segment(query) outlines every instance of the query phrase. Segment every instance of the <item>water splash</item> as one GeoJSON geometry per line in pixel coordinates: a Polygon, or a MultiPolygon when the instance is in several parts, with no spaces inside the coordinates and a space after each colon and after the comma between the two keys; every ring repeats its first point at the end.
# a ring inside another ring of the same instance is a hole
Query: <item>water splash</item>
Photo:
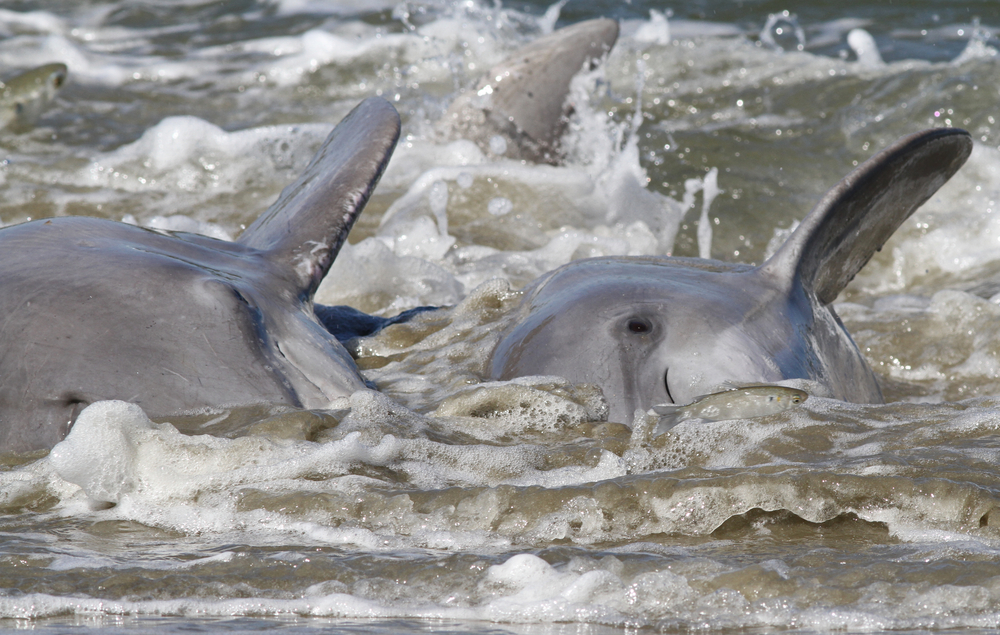
{"type": "Polygon", "coordinates": [[[866,67],[875,68],[884,66],[884,62],[882,58],[875,40],[868,31],[860,28],[855,28],[850,31],[847,36],[847,43],[855,54],[859,64],[866,67]]]}
{"type": "Polygon", "coordinates": [[[760,41],[772,48],[801,51],[805,50],[806,40],[805,31],[800,25],[796,16],[785,10],[780,13],[769,15],[767,20],[759,35],[760,41]]]}

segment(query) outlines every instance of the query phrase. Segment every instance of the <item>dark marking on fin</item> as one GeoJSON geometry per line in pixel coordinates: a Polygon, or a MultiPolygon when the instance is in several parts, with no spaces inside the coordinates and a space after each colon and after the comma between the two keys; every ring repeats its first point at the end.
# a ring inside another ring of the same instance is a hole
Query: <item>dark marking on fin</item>
{"type": "Polygon", "coordinates": [[[324,277],[346,239],[351,228],[370,197],[389,160],[400,134],[400,118],[392,105],[380,98],[369,98],[357,106],[336,126],[303,174],[292,184],[284,189],[276,202],[255,221],[237,240],[240,244],[268,252],[269,259],[284,264],[294,270],[303,292],[310,298],[324,277]]]}

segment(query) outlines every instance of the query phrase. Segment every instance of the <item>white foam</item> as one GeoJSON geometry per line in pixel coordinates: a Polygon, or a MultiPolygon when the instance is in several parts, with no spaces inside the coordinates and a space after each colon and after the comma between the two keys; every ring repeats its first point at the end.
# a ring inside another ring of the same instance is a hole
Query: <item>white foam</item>
{"type": "Polygon", "coordinates": [[[82,488],[92,500],[105,502],[118,502],[122,496],[135,491],[138,487],[136,446],[148,437],[155,427],[138,406],[121,402],[108,402],[93,403],[80,413],[69,435],[52,449],[47,459],[62,478],[82,488]]]}
{"type": "Polygon", "coordinates": [[[322,124],[254,128],[230,133],[204,120],[190,116],[167,117],[147,131],[137,140],[95,160],[88,168],[86,174],[91,183],[123,188],[148,189],[158,185],[159,189],[178,188],[184,190],[211,188],[235,189],[243,183],[229,182],[220,175],[225,173],[215,161],[221,158],[245,160],[236,162],[238,167],[245,165],[246,158],[264,152],[279,166],[304,161],[298,154],[306,152],[302,145],[313,144],[329,132],[330,126],[322,124]],[[137,164],[128,172],[119,169],[128,164],[137,164]]]}
{"type": "MultiPolygon", "coordinates": [[[[406,34],[387,34],[377,38],[371,37],[351,39],[338,36],[320,29],[312,29],[300,35],[275,37],[243,42],[240,46],[244,51],[268,53],[275,61],[264,64],[261,69],[246,73],[244,81],[253,82],[259,77],[264,77],[280,86],[289,86],[299,83],[321,67],[335,63],[345,64],[366,55],[381,54],[388,50],[409,44],[418,45],[423,40],[406,34]]],[[[426,54],[433,55],[429,49],[426,54]]]]}
{"type": "Polygon", "coordinates": [[[999,53],[995,47],[988,44],[994,37],[994,33],[989,29],[983,27],[979,24],[977,19],[972,26],[958,29],[961,34],[969,39],[968,45],[963,49],[962,53],[953,60],[951,64],[960,65],[972,61],[995,58],[999,53]]]}
{"type": "MultiPolygon", "coordinates": [[[[393,202],[383,216],[378,237],[400,256],[400,237],[414,238],[421,215],[435,218],[439,234],[424,234],[421,244],[431,248],[420,254],[409,252],[455,272],[467,291],[508,266],[522,272],[524,277],[533,277],[580,256],[580,249],[587,249],[587,255],[642,255],[669,252],[682,210],[678,202],[647,189],[648,178],[639,163],[637,142],[633,135],[623,149],[595,163],[571,164],[562,167],[527,165],[504,159],[488,160],[467,141],[449,143],[433,152],[400,148],[382,182],[409,182],[408,190],[393,202]],[[443,195],[445,186],[468,191],[475,183],[492,183],[517,193],[517,197],[491,195],[482,202],[482,216],[503,216],[514,213],[535,213],[548,219],[563,218],[567,227],[549,233],[549,244],[527,253],[511,250],[501,256],[494,251],[468,247],[449,252],[455,240],[445,234],[448,225],[441,212],[451,203],[443,195]],[[523,265],[527,260],[539,263],[526,271],[523,265]]],[[[612,149],[608,139],[618,133],[608,127],[607,119],[594,116],[589,125],[579,127],[594,132],[575,136],[571,157],[601,157],[596,148],[585,149],[593,138],[612,149]]],[[[586,111],[580,104],[577,113],[586,111]]]]}
{"type": "Polygon", "coordinates": [[[543,15],[538,18],[538,22],[539,28],[542,34],[548,34],[553,32],[558,21],[562,9],[569,0],[559,0],[547,8],[543,15]]]}
{"type": "Polygon", "coordinates": [[[661,46],[668,45],[671,41],[671,33],[668,18],[669,12],[662,12],[654,9],[650,9],[650,20],[641,24],[635,31],[632,37],[638,42],[654,44],[661,46]]]}
{"type": "Polygon", "coordinates": [[[41,33],[64,33],[69,30],[65,20],[47,11],[37,11],[19,12],[0,8],[0,33],[9,36],[18,31],[25,30],[32,30],[41,33]]]}
{"type": "Polygon", "coordinates": [[[0,63],[9,66],[34,66],[59,62],[67,66],[71,80],[114,86],[118,86],[135,81],[173,81],[206,73],[210,67],[206,63],[192,60],[177,62],[162,58],[150,57],[144,58],[101,52],[103,40],[108,34],[102,31],[80,40],[57,29],[52,34],[31,36],[22,35],[0,41],[0,63]]]}
{"type": "Polygon", "coordinates": [[[489,139],[489,151],[496,156],[502,156],[506,153],[508,146],[507,142],[503,136],[499,135],[495,135],[489,139]]]}
{"type": "Polygon", "coordinates": [[[7,509],[16,509],[18,506],[46,495],[50,495],[62,499],[70,498],[78,488],[62,479],[58,476],[46,461],[34,461],[24,466],[11,470],[0,472],[0,508],[7,509]]]}
{"type": "Polygon", "coordinates": [[[649,20],[625,19],[620,21],[620,36],[616,47],[628,47],[643,48],[649,45],[659,46],[678,40],[689,40],[701,38],[723,38],[743,36],[747,34],[746,30],[735,24],[678,18],[671,15],[672,10],[658,11],[652,8],[649,20]]]}
{"type": "Polygon", "coordinates": [[[871,20],[851,17],[837,18],[819,23],[810,25],[809,48],[814,49],[820,47],[837,45],[844,41],[846,34],[855,29],[864,29],[871,25],[871,20]]]}
{"type": "Polygon", "coordinates": [[[395,239],[369,238],[355,245],[345,244],[316,294],[316,301],[325,304],[347,304],[365,310],[392,313],[419,306],[435,306],[456,304],[465,294],[464,287],[451,270],[440,264],[440,256],[453,244],[454,238],[441,239],[431,220],[425,218],[423,223],[418,220],[395,239]]]}
{"type": "MultiPolygon", "coordinates": [[[[404,544],[412,526],[424,522],[411,511],[393,521],[399,525],[373,537],[370,528],[348,526],[328,531],[310,523],[291,522],[280,513],[257,511],[239,512],[231,493],[235,488],[262,487],[271,492],[302,492],[307,483],[302,477],[324,474],[334,482],[346,476],[345,486],[352,487],[351,466],[384,466],[405,474],[408,483],[425,490],[456,482],[490,487],[503,483],[554,487],[624,476],[625,470],[620,458],[606,451],[595,466],[572,466],[551,470],[540,469],[545,454],[539,448],[444,444],[423,439],[427,421],[379,393],[363,390],[350,398],[351,412],[337,429],[337,437],[322,444],[285,441],[254,436],[229,439],[204,435],[184,436],[168,423],[154,425],[137,406],[121,402],[98,402],[83,410],[67,439],[56,445],[45,462],[65,481],[77,486],[87,500],[114,504],[114,517],[185,531],[224,532],[252,521],[262,532],[304,533],[315,539],[345,544],[360,540],[362,548],[383,543],[387,548],[404,544]]],[[[459,549],[468,545],[468,540],[440,535],[432,538],[438,545],[452,541],[459,549]]],[[[317,485],[325,491],[330,485],[317,485]]]]}
{"type": "Polygon", "coordinates": [[[884,62],[878,49],[875,39],[868,32],[861,28],[855,28],[848,33],[847,38],[848,44],[854,52],[860,65],[873,68],[884,66],[884,62]]]}
{"type": "Polygon", "coordinates": [[[780,13],[770,14],[759,35],[760,41],[775,49],[787,48],[800,51],[804,50],[806,42],[805,32],[799,23],[796,16],[785,10],[780,13]]]}
{"type": "Polygon", "coordinates": [[[374,12],[392,9],[398,4],[393,0],[356,0],[340,1],[336,3],[330,3],[323,0],[278,0],[275,4],[278,15],[311,14],[321,14],[343,16],[350,16],[370,12],[374,12]]]}
{"type": "Polygon", "coordinates": [[[513,203],[508,199],[504,197],[497,197],[490,200],[487,206],[487,211],[494,216],[502,216],[510,213],[513,209],[513,203]]]}
{"type": "MultiPolygon", "coordinates": [[[[135,566],[128,558],[120,556],[116,557],[96,554],[92,552],[86,552],[75,554],[59,554],[49,562],[47,568],[52,571],[68,571],[94,569],[122,569],[135,566]]],[[[182,561],[170,559],[147,559],[142,565],[143,570],[160,571],[180,571],[194,569],[207,565],[232,562],[236,555],[232,550],[182,561]]]]}

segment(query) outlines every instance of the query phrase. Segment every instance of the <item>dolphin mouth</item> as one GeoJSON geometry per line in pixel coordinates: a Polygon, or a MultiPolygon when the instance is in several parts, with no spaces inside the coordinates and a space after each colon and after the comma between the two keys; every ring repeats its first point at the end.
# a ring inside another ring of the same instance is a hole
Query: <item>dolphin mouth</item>
{"type": "Polygon", "coordinates": [[[664,386],[668,399],[670,403],[676,403],[672,396],[669,385],[669,367],[664,374],[664,386]]]}

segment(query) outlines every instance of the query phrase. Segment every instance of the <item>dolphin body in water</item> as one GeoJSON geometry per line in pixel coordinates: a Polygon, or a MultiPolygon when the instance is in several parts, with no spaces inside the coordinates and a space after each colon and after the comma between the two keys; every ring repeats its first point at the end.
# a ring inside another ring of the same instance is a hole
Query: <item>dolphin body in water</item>
{"type": "MultiPolygon", "coordinates": [[[[399,135],[400,120],[393,107],[381,99],[364,101],[336,127],[303,175],[283,192],[277,201],[232,244],[193,234],[157,232],[107,220],[77,217],[42,219],[0,230],[0,431],[0,451],[20,452],[49,448],[64,438],[81,410],[94,401],[117,399],[138,403],[150,416],[161,417],[215,407],[275,403],[307,408],[327,408],[332,400],[369,386],[341,342],[372,333],[433,307],[416,308],[393,317],[369,316],[350,307],[313,305],[312,298],[387,164],[399,135]]],[[[566,99],[572,76],[607,53],[618,35],[618,24],[612,20],[592,20],[559,30],[524,47],[492,69],[477,88],[490,87],[487,99],[459,100],[446,119],[482,145],[499,135],[505,140],[507,155],[554,162],[567,113],[566,99]]],[[[61,83],[66,68],[56,65],[46,71],[61,83]]],[[[7,91],[12,99],[27,91],[7,91]]],[[[44,84],[31,75],[32,86],[44,84]]]]}
{"type": "Polygon", "coordinates": [[[669,257],[610,257],[576,260],[544,275],[528,286],[514,320],[504,331],[491,356],[490,376],[499,380],[532,375],[558,375],[572,382],[598,384],[610,404],[609,420],[628,423],[655,404],[684,404],[726,386],[800,379],[827,396],[854,403],[883,402],[875,376],[830,304],[900,225],[960,168],[972,150],[970,134],[959,129],[933,129],[905,137],[862,164],[830,190],[771,258],[758,267],[704,259],[669,257]]]}
{"type": "MultiPolygon", "coordinates": [[[[191,234],[158,232],[94,218],[45,218],[0,230],[0,449],[19,452],[50,447],[64,437],[81,409],[95,400],[118,399],[135,402],[155,417],[213,407],[269,402],[318,409],[367,385],[339,340],[374,331],[391,322],[342,307],[313,307],[311,299],[381,175],[400,133],[399,116],[388,102],[373,98],[362,103],[336,127],[304,174],[234,243],[191,234]]],[[[827,194],[774,256],[759,267],[685,258],[615,257],[576,261],[547,274],[529,286],[515,323],[505,331],[491,356],[493,378],[545,374],[600,386],[611,405],[610,419],[624,421],[654,404],[683,403],[724,385],[802,379],[813,381],[834,397],[857,402],[882,401],[876,379],[829,304],[905,219],[957,171],[972,150],[967,132],[939,128],[906,137],[859,167],[827,194]]]]}
{"type": "MultiPolygon", "coordinates": [[[[774,256],[758,267],[701,259],[658,257],[609,257],[575,261],[544,275],[529,286],[517,315],[491,354],[490,377],[503,380],[532,375],[558,375],[574,382],[600,385],[609,403],[611,420],[627,422],[653,405],[689,403],[694,398],[735,385],[802,379],[825,395],[852,402],[882,402],[882,395],[876,378],[830,304],[897,228],[962,166],[972,149],[971,137],[960,129],[935,129],[905,137],[850,173],[822,199],[774,256]]],[[[566,100],[574,74],[597,63],[615,44],[619,28],[614,20],[591,20],[555,31],[523,47],[488,72],[473,89],[455,101],[439,124],[449,133],[471,139],[490,154],[541,163],[559,162],[559,139],[573,105],[566,100]]],[[[362,324],[337,314],[339,323],[362,324]]]]}
{"type": "Polygon", "coordinates": [[[277,403],[312,409],[329,407],[332,401],[367,386],[349,353],[315,315],[312,299],[387,164],[399,136],[400,118],[390,103],[375,97],[360,104],[336,126],[303,174],[233,243],[194,234],[155,231],[103,219],[66,217],[36,220],[0,229],[0,449],[13,453],[49,448],[64,438],[81,410],[93,401],[115,399],[136,403],[154,418],[220,406],[277,403]]]}

